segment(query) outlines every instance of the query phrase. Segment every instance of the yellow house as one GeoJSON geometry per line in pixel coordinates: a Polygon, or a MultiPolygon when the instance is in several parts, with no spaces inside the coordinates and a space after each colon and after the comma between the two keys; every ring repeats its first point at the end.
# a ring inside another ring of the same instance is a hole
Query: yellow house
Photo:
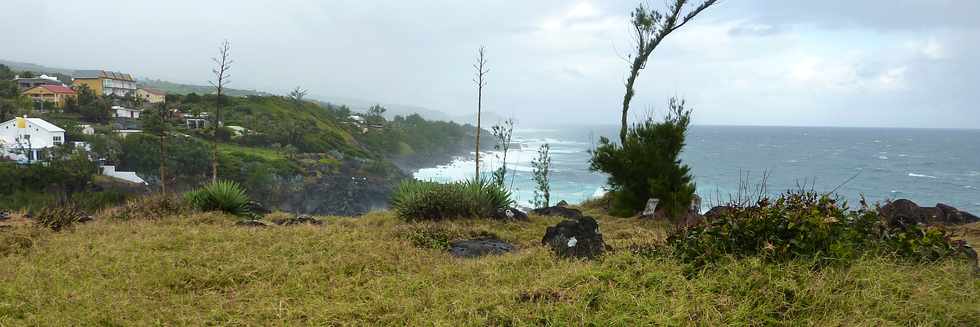
{"type": "Polygon", "coordinates": [[[41,101],[54,103],[59,107],[64,107],[65,101],[69,98],[73,98],[76,96],[76,92],[70,88],[60,85],[41,85],[25,90],[22,94],[34,101],[40,102],[41,101]]]}
{"type": "Polygon", "coordinates": [[[79,86],[84,85],[95,92],[96,95],[104,96],[113,95],[123,97],[136,92],[136,85],[135,81],[131,75],[115,72],[100,70],[84,70],[82,71],[77,71],[74,77],[73,86],[79,86]]]}
{"type": "Polygon", "coordinates": [[[162,91],[154,89],[148,88],[139,88],[136,92],[136,97],[141,99],[148,103],[154,104],[164,102],[165,100],[166,93],[162,91]]]}

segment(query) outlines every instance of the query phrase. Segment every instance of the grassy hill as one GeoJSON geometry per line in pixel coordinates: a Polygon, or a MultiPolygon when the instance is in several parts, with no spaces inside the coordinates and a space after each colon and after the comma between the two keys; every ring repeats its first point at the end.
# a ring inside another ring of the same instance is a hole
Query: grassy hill
{"type": "MultiPolygon", "coordinates": [[[[0,230],[0,325],[599,325],[837,325],[971,325],[980,320],[976,299],[980,297],[980,281],[964,261],[952,260],[916,265],[890,258],[864,258],[852,264],[815,268],[806,262],[771,264],[753,259],[734,260],[685,278],[683,263],[633,250],[663,241],[666,225],[604,216],[597,218],[611,251],[599,261],[558,260],[539,243],[546,227],[560,220],[532,215],[530,222],[463,221],[432,223],[405,223],[385,211],[356,218],[326,217],[324,226],[276,227],[257,229],[233,226],[234,218],[218,214],[194,214],[154,220],[116,221],[101,218],[68,232],[54,233],[21,226],[0,230]],[[491,233],[518,246],[515,253],[476,259],[453,258],[443,249],[426,245],[491,233]]],[[[973,243],[980,237],[980,225],[968,226],[973,243]]]]}

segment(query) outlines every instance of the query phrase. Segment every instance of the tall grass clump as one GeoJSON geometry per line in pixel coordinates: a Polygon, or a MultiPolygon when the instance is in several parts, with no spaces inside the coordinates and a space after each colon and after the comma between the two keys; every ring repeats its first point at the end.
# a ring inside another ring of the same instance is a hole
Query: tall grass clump
{"type": "Polygon", "coordinates": [[[196,190],[185,193],[185,200],[194,208],[201,211],[220,211],[238,216],[243,216],[249,214],[248,205],[250,200],[244,189],[238,183],[231,181],[215,181],[204,186],[196,190]]]}
{"type": "Polygon", "coordinates": [[[400,218],[408,220],[441,220],[459,218],[468,218],[491,217],[499,211],[512,205],[511,194],[501,186],[486,179],[446,183],[439,183],[426,181],[408,180],[401,183],[396,189],[391,202],[393,209],[400,218]]]}
{"type": "Polygon", "coordinates": [[[118,220],[135,220],[139,219],[148,220],[155,220],[182,214],[188,211],[189,205],[187,200],[178,196],[168,194],[158,193],[128,200],[124,205],[118,207],[105,210],[100,216],[118,220]]]}
{"type": "Polygon", "coordinates": [[[964,244],[951,238],[951,234],[942,228],[916,225],[897,227],[888,226],[880,217],[876,209],[870,207],[863,201],[860,209],[854,211],[848,210],[847,205],[827,195],[809,191],[794,191],[782,195],[774,201],[764,197],[752,206],[733,205],[724,213],[701,224],[675,230],[668,236],[667,242],[676,257],[695,266],[707,265],[726,257],[760,257],[770,261],[786,261],[796,259],[813,260],[820,264],[852,261],[866,255],[882,255],[895,256],[916,261],[934,261],[958,254],[964,244]]]}
{"type": "Polygon", "coordinates": [[[57,232],[66,229],[72,228],[75,224],[89,220],[87,215],[83,212],[79,206],[73,203],[65,203],[57,205],[43,208],[37,211],[33,218],[35,224],[40,227],[47,228],[57,232]]]}

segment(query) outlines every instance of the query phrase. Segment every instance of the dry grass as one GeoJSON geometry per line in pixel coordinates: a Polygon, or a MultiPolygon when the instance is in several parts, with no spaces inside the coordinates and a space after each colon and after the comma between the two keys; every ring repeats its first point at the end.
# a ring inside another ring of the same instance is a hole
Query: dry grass
{"type": "Polygon", "coordinates": [[[728,262],[688,279],[681,264],[670,259],[637,255],[626,248],[653,244],[664,237],[664,225],[600,216],[600,227],[613,251],[595,262],[556,260],[539,242],[545,228],[559,219],[532,217],[531,222],[458,221],[406,224],[383,212],[357,218],[326,217],[324,226],[298,226],[257,229],[232,226],[234,218],[217,214],[199,214],[154,220],[100,221],[79,226],[71,233],[32,232],[30,225],[0,230],[0,247],[17,251],[0,251],[0,325],[62,325],[446,325],[643,325],[654,323],[674,325],[775,324],[806,325],[970,325],[980,321],[980,280],[972,275],[969,264],[955,260],[915,266],[886,258],[867,258],[851,265],[814,270],[807,263],[769,264],[750,259],[728,262]],[[418,247],[411,236],[440,234],[456,237],[489,233],[518,245],[517,253],[478,259],[456,259],[436,247],[418,247]]]}

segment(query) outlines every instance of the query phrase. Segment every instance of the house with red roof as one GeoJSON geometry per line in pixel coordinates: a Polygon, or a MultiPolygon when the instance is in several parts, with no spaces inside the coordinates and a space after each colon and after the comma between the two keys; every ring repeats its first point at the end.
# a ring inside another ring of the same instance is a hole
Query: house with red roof
{"type": "Polygon", "coordinates": [[[76,97],[76,92],[71,88],[61,85],[38,85],[22,92],[23,95],[28,97],[35,102],[46,102],[55,103],[58,108],[63,108],[67,99],[76,97]]]}

